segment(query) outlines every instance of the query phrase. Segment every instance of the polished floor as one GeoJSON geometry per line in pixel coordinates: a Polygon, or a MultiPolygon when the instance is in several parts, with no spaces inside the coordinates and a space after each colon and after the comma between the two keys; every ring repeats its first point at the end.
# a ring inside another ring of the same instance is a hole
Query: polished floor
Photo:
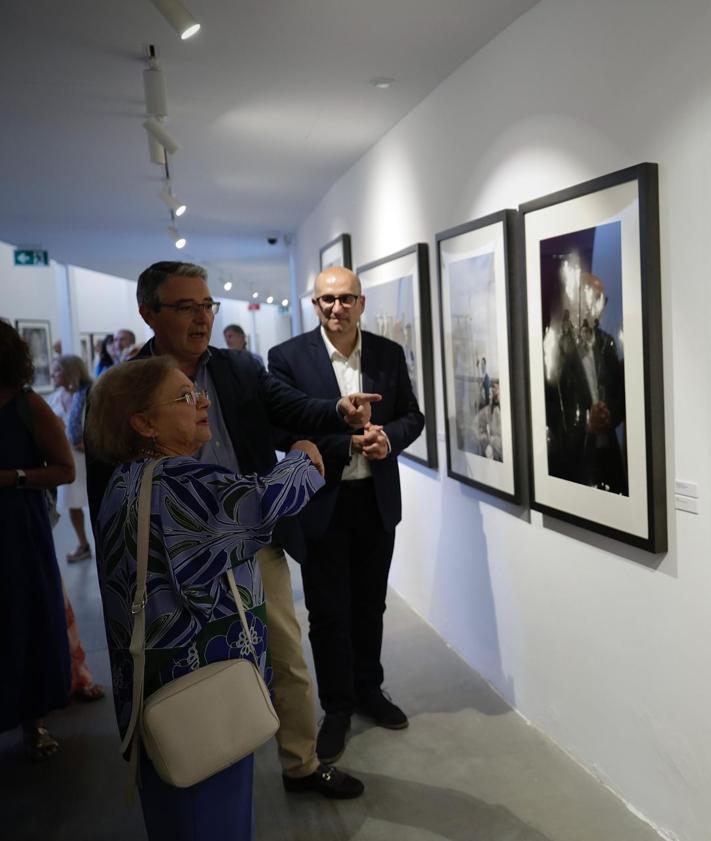
{"type": "MultiPolygon", "coordinates": [[[[355,801],[329,802],[314,794],[287,794],[283,791],[273,744],[265,745],[258,754],[256,775],[257,841],[494,841],[657,841],[658,835],[548,740],[524,723],[399,597],[390,593],[384,656],[388,692],[410,715],[411,726],[406,731],[384,731],[355,716],[350,740],[339,764],[365,780],[366,794],[355,801]]],[[[59,755],[41,765],[30,765],[19,747],[19,733],[0,734],[0,838],[9,841],[142,841],[145,837],[138,802],[128,803],[126,765],[120,757],[112,705],[109,699],[94,704],[76,703],[50,717],[51,730],[62,740],[59,755]]],[[[107,654],[93,560],[69,566],[61,559],[62,572],[73,602],[85,649],[97,680],[108,683],[107,654]]],[[[54,531],[60,559],[75,546],[66,515],[54,531]]],[[[293,570],[301,619],[305,620],[297,567],[293,570]]]]}

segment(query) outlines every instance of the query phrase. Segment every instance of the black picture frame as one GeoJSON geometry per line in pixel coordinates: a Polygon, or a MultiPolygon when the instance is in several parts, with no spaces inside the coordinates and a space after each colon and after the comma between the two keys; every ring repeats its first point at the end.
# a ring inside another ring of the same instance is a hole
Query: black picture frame
{"type": "Polygon", "coordinates": [[[531,508],[655,554],[667,550],[667,521],[658,181],[657,164],[641,163],[520,205],[526,299],[528,392],[530,409],[530,452],[531,508]]]}
{"type": "Polygon", "coordinates": [[[363,328],[397,341],[404,349],[413,387],[425,417],[425,427],[419,438],[401,453],[404,457],[430,468],[437,469],[436,424],[429,263],[429,251],[426,243],[418,243],[387,256],[360,266],[356,271],[361,281],[366,306],[361,321],[363,328]],[[398,311],[392,304],[393,298],[403,301],[403,309],[398,311]]]}
{"type": "Polygon", "coordinates": [[[321,247],[319,251],[319,266],[321,271],[334,266],[341,266],[352,270],[353,266],[352,257],[351,236],[347,233],[342,233],[321,247]]]}
{"type": "Polygon", "coordinates": [[[436,234],[440,316],[440,333],[448,477],[516,504],[521,504],[526,472],[526,396],[522,365],[523,343],[521,339],[521,296],[517,276],[517,211],[505,209],[459,225],[436,234]]]}
{"type": "Polygon", "coordinates": [[[38,393],[50,393],[54,388],[51,376],[52,352],[51,324],[49,320],[35,319],[16,319],[15,326],[19,334],[29,346],[34,368],[34,379],[31,387],[38,393]]]}

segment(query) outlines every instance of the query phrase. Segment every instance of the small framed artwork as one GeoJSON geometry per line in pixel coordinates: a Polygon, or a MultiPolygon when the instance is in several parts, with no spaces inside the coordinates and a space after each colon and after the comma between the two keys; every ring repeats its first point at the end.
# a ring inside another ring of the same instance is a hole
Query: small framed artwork
{"type": "Polygon", "coordinates": [[[515,503],[520,501],[525,420],[525,393],[520,371],[515,372],[513,344],[520,316],[511,277],[515,259],[514,247],[516,210],[505,210],[436,234],[440,289],[441,341],[445,407],[448,476],[515,503]]]}
{"type": "Polygon", "coordinates": [[[308,292],[300,297],[300,306],[301,328],[302,333],[315,329],[319,324],[319,320],[314,310],[312,302],[313,296],[312,292],[308,292]]]}
{"type": "Polygon", "coordinates": [[[525,243],[532,491],[532,508],[651,552],[660,553],[667,549],[667,532],[658,190],[657,165],[644,163],[521,205],[520,210],[525,243]]]}
{"type": "Polygon", "coordinates": [[[32,385],[33,389],[39,393],[50,393],[53,389],[51,374],[52,347],[50,321],[44,320],[17,319],[15,323],[17,331],[29,347],[34,367],[34,379],[32,385]]]}
{"type": "Polygon", "coordinates": [[[419,437],[401,454],[432,469],[437,467],[435,411],[428,247],[422,242],[396,253],[357,268],[366,302],[366,306],[360,322],[364,329],[392,340],[402,345],[413,389],[425,418],[425,428],[419,437]]]}
{"type": "Polygon", "coordinates": [[[94,343],[92,334],[88,333],[80,333],[80,355],[86,366],[90,376],[93,376],[94,343]]]}
{"type": "Polygon", "coordinates": [[[336,266],[341,266],[352,270],[353,265],[352,260],[351,239],[350,234],[344,233],[329,242],[320,249],[320,271],[336,266]]]}

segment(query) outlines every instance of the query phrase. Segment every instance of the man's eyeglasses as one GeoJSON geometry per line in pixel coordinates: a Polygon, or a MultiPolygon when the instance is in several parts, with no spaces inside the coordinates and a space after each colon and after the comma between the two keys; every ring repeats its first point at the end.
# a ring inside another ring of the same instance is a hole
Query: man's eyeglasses
{"type": "Polygon", "coordinates": [[[181,315],[186,315],[196,316],[202,313],[209,313],[216,315],[220,308],[221,302],[180,303],[172,304],[159,302],[156,306],[156,312],[163,308],[172,309],[181,315]]]}
{"type": "Polygon", "coordinates": [[[198,405],[206,403],[209,399],[208,391],[204,390],[196,391],[187,392],[178,398],[172,400],[154,404],[147,408],[154,408],[175,403],[185,403],[188,405],[197,407],[198,405]]]}
{"type": "Polygon", "coordinates": [[[337,300],[343,308],[350,308],[358,301],[361,296],[359,295],[347,293],[341,295],[325,294],[315,298],[316,302],[323,308],[332,308],[337,300]]]}

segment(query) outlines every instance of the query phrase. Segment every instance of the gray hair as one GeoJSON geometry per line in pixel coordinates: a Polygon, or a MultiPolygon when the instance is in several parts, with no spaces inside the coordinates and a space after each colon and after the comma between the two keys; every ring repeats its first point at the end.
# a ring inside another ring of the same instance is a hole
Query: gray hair
{"type": "Polygon", "coordinates": [[[195,264],[176,261],[161,261],[151,265],[141,273],[138,279],[136,296],[139,307],[145,305],[157,311],[160,306],[160,300],[158,296],[158,289],[170,276],[199,277],[206,281],[208,276],[207,270],[200,266],[195,264]]]}

